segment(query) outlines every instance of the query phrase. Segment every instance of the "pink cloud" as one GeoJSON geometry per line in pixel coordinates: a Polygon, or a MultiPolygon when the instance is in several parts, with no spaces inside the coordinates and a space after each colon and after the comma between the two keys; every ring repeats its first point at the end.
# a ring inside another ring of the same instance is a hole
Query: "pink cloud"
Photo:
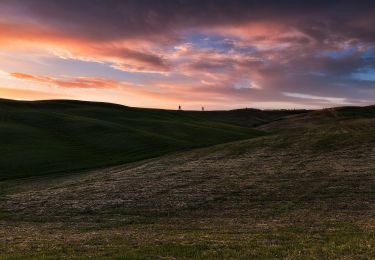
{"type": "Polygon", "coordinates": [[[82,77],[74,79],[66,80],[49,77],[43,76],[36,76],[28,74],[14,72],[10,74],[10,75],[18,79],[48,84],[51,85],[64,88],[117,88],[119,83],[113,80],[97,78],[90,78],[82,77]]]}
{"type": "MultiPolygon", "coordinates": [[[[167,1],[163,2],[153,1],[98,2],[94,5],[88,2],[58,1],[21,0],[17,2],[5,1],[0,3],[0,30],[7,33],[0,34],[0,49],[10,52],[33,51],[60,58],[98,62],[124,72],[122,78],[131,78],[128,83],[101,77],[49,77],[30,74],[12,73],[14,78],[58,87],[64,89],[106,89],[126,91],[151,99],[175,102],[210,102],[218,104],[228,102],[235,104],[262,102],[300,102],[306,104],[308,97],[331,97],[346,101],[350,99],[359,102],[365,98],[375,98],[369,82],[355,80],[349,76],[362,68],[374,68],[375,64],[373,57],[362,58],[363,53],[372,52],[375,32],[372,26],[374,20],[369,7],[356,5],[331,3],[319,4],[272,1],[268,3],[245,1],[221,1],[219,5],[214,1],[167,1]],[[328,57],[323,54],[333,52],[344,52],[351,50],[345,57],[328,57]],[[204,43],[197,38],[203,36],[209,39],[204,43]],[[341,10],[341,18],[337,18],[335,10],[341,10]],[[158,75],[148,75],[141,78],[144,73],[157,73],[158,75]],[[284,93],[300,93],[293,96],[284,93]]],[[[311,98],[311,104],[318,101],[311,98]]]]}

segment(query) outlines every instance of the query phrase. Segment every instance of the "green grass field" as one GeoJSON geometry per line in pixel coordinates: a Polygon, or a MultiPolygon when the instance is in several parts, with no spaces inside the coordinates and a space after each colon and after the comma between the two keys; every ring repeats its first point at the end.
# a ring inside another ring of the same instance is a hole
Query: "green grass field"
{"type": "Polygon", "coordinates": [[[133,108],[110,104],[89,102],[69,101],[53,101],[25,102],[5,100],[0,100],[0,179],[5,179],[48,174],[106,166],[135,161],[162,155],[167,153],[260,136],[266,134],[265,132],[248,128],[249,125],[261,124],[290,114],[299,113],[304,111],[275,111],[265,112],[258,110],[219,111],[213,112],[172,111],[164,110],[133,108]]]}
{"type": "MultiPolygon", "coordinates": [[[[110,167],[78,172],[74,171],[59,175],[49,175],[0,181],[0,259],[196,259],[374,259],[375,253],[375,107],[346,107],[313,111],[281,117],[261,123],[259,119],[253,119],[247,114],[248,120],[241,119],[241,124],[258,125],[254,130],[263,134],[249,138],[193,149],[174,151],[159,157],[110,167]],[[244,123],[253,120],[258,123],[244,123]]],[[[210,116],[196,112],[188,112],[176,115],[197,119],[210,116]]],[[[211,122],[227,122],[235,119],[224,112],[223,118],[214,118],[211,122]]],[[[156,114],[181,113],[174,111],[145,110],[156,114]]]]}

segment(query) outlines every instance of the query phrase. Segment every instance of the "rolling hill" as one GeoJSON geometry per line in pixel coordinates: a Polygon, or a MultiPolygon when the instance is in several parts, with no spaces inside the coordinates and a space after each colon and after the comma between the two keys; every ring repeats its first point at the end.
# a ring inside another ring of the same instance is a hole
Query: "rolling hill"
{"type": "Polygon", "coordinates": [[[264,111],[252,109],[246,110],[204,112],[180,111],[134,108],[111,104],[92,102],[58,100],[52,101],[27,102],[7,100],[0,100],[0,179],[4,179],[33,176],[119,164],[153,157],[172,152],[184,150],[237,140],[246,139],[264,135],[264,131],[250,129],[249,126],[257,125],[277,119],[287,115],[305,112],[306,111],[264,111]]]}
{"type": "Polygon", "coordinates": [[[375,257],[375,230],[374,226],[375,206],[375,107],[344,107],[292,115],[256,128],[273,134],[254,138],[169,154],[157,158],[69,175],[49,176],[27,179],[0,181],[0,254],[5,258],[47,258],[52,255],[57,258],[136,259],[301,259],[371,259],[375,257]]]}

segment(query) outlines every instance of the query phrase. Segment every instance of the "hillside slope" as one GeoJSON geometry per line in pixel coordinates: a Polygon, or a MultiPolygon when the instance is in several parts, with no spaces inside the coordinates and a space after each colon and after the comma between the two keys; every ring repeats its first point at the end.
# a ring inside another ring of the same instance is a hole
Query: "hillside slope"
{"type": "Polygon", "coordinates": [[[286,115],[298,113],[304,111],[284,111],[264,112],[259,110],[207,112],[179,111],[133,108],[118,105],[102,103],[58,100],[53,101],[26,102],[6,100],[0,100],[0,179],[23,177],[112,165],[154,157],[171,152],[260,136],[266,134],[262,131],[250,129],[246,126],[272,121],[286,115]]]}
{"type": "Polygon", "coordinates": [[[0,223],[5,223],[0,230],[0,252],[9,257],[54,255],[60,257],[128,258],[133,259],[157,258],[232,259],[369,259],[375,258],[375,178],[375,107],[315,111],[309,114],[293,116],[259,127],[275,134],[185,152],[181,152],[149,160],[71,176],[0,182],[3,196],[0,202],[0,223]]]}

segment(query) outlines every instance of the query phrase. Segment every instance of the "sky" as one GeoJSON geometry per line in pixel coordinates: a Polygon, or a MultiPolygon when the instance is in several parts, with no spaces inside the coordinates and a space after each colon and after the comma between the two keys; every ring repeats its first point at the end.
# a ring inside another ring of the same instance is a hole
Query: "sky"
{"type": "Polygon", "coordinates": [[[199,109],[203,106],[208,110],[241,108],[248,107],[269,109],[320,108],[349,105],[375,105],[375,1],[318,1],[264,0],[260,1],[228,0],[0,0],[0,98],[23,100],[62,99],[72,99],[118,103],[129,106],[174,109],[181,105],[183,109],[199,109]]]}

